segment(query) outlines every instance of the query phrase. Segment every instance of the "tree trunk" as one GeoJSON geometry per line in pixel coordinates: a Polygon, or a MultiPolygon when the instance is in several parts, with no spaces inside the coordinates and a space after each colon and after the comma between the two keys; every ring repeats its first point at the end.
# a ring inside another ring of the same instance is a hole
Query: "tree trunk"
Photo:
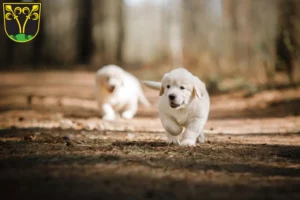
{"type": "Polygon", "coordinates": [[[123,0],[101,0],[103,1],[96,0],[92,0],[92,14],[93,12],[92,21],[92,38],[94,45],[94,51],[91,60],[91,64],[98,67],[107,64],[111,63],[120,64],[122,61],[122,54],[124,37],[123,8],[123,0]]]}
{"type": "Polygon", "coordinates": [[[70,65],[76,63],[78,56],[78,36],[79,32],[77,24],[81,13],[80,0],[42,0],[42,8],[43,26],[45,31],[44,34],[43,58],[47,64],[70,65]]]}
{"type": "Polygon", "coordinates": [[[280,0],[279,3],[279,28],[277,40],[277,51],[278,69],[282,68],[286,70],[290,83],[300,80],[298,70],[295,66],[298,65],[299,59],[298,59],[300,47],[300,13],[299,15],[300,10],[299,1],[295,0],[280,0]]]}
{"type": "Polygon", "coordinates": [[[232,60],[233,64],[237,66],[237,53],[236,51],[237,47],[237,43],[236,39],[238,34],[237,9],[237,3],[239,3],[235,0],[224,0],[222,1],[223,13],[223,18],[224,36],[223,36],[225,40],[226,44],[224,45],[227,47],[227,51],[223,51],[226,55],[227,59],[228,59],[232,60]]]}
{"type": "MultiPolygon", "coordinates": [[[[8,38],[8,37],[5,32],[4,27],[4,16],[1,11],[0,18],[0,26],[1,30],[0,31],[0,69],[8,70],[11,69],[11,66],[10,66],[13,62],[13,48],[14,42],[8,38]]],[[[11,2],[11,0],[9,0],[5,2],[11,2]]],[[[2,3],[1,5],[1,9],[3,9],[2,7],[2,3]]]]}
{"type": "Polygon", "coordinates": [[[9,65],[13,62],[12,56],[13,52],[13,48],[12,48],[14,44],[13,44],[14,42],[9,39],[5,32],[3,28],[4,26],[3,14],[1,14],[0,19],[0,25],[1,29],[0,34],[0,69],[3,69],[7,70],[11,68],[10,67],[9,65]]]}
{"type": "Polygon", "coordinates": [[[77,23],[78,31],[79,31],[77,40],[78,42],[78,59],[79,63],[84,64],[85,64],[89,63],[90,57],[93,50],[92,34],[91,29],[92,31],[92,0],[83,0],[79,1],[79,7],[83,9],[80,10],[80,15],[78,19],[78,25],[77,23]]]}

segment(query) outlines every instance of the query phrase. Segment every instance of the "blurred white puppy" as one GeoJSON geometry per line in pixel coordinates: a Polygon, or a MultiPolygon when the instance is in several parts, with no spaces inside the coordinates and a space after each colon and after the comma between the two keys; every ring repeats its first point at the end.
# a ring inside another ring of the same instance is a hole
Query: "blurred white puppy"
{"type": "Polygon", "coordinates": [[[181,68],[178,68],[164,75],[161,83],[152,81],[143,81],[149,88],[160,90],[160,97],[158,107],[159,114],[163,127],[165,128],[169,143],[174,143],[179,144],[182,146],[196,146],[197,137],[199,142],[203,143],[205,138],[204,135],[204,127],[208,118],[210,106],[210,99],[204,83],[197,77],[193,75],[185,69],[181,68]]]}
{"type": "Polygon", "coordinates": [[[104,120],[116,120],[116,115],[120,112],[122,117],[128,119],[133,118],[136,113],[138,109],[138,102],[140,102],[144,105],[148,107],[150,105],[148,101],[144,95],[139,81],[137,78],[115,65],[107,65],[97,71],[96,76],[96,98],[98,102],[99,107],[104,120]]]}

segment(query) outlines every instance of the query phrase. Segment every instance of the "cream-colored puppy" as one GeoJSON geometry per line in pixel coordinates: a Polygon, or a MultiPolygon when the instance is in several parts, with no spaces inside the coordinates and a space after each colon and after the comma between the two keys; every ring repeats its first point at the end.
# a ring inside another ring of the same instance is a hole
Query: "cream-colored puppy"
{"type": "Polygon", "coordinates": [[[202,143],[204,142],[204,127],[208,118],[210,106],[210,99],[204,83],[197,77],[193,75],[185,69],[181,68],[178,68],[164,75],[161,83],[152,81],[144,81],[145,85],[153,89],[160,89],[160,96],[158,106],[159,115],[163,126],[165,128],[169,143],[175,143],[184,146],[195,146],[197,140],[202,143]]]}
{"type": "Polygon", "coordinates": [[[99,107],[104,120],[115,120],[119,112],[123,118],[130,119],[134,117],[138,109],[138,102],[140,102],[144,105],[148,107],[150,105],[143,93],[139,80],[134,76],[115,65],[107,65],[97,71],[96,76],[96,98],[98,102],[99,107]]]}

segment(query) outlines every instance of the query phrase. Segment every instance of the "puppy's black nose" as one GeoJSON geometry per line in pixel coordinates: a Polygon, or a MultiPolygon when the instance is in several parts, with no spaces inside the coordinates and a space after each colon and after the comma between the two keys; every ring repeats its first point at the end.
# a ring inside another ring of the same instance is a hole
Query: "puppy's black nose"
{"type": "Polygon", "coordinates": [[[168,96],[170,100],[174,100],[176,97],[176,95],[175,94],[171,94],[168,96]]]}
{"type": "Polygon", "coordinates": [[[110,86],[109,85],[108,90],[110,93],[114,92],[115,88],[115,86],[111,85],[113,86],[110,86]]]}

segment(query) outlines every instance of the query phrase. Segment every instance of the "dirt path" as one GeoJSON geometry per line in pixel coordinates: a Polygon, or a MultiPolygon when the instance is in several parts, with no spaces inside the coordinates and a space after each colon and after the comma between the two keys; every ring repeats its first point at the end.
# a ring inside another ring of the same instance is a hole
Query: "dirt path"
{"type": "Polygon", "coordinates": [[[242,92],[223,95],[212,96],[210,118],[206,128],[212,133],[206,134],[206,143],[193,148],[173,146],[165,144],[165,136],[156,111],[157,92],[145,89],[146,95],[154,106],[150,109],[141,108],[135,120],[119,120],[115,122],[105,122],[99,119],[96,104],[93,99],[93,74],[84,72],[49,72],[47,73],[1,73],[0,79],[0,193],[7,199],[18,199],[26,197],[36,197],[44,199],[70,198],[75,199],[112,199],[126,197],[130,199],[252,199],[300,199],[300,89],[288,89],[277,91],[264,91],[251,96],[242,92]]]}

